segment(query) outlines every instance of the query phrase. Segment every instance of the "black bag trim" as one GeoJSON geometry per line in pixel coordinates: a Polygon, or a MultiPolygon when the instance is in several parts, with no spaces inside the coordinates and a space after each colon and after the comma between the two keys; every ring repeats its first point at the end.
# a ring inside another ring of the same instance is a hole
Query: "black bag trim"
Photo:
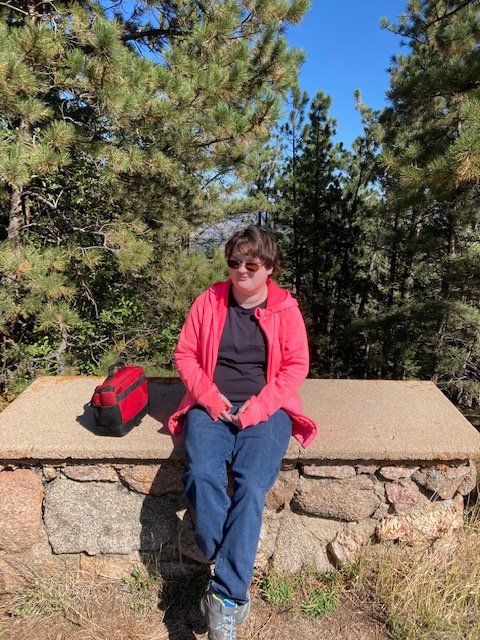
{"type": "MultiPolygon", "coordinates": [[[[115,396],[118,402],[122,401],[127,395],[131,393],[142,384],[146,381],[146,377],[144,374],[131,385],[127,389],[120,393],[116,393],[115,396]]],[[[97,393],[110,392],[115,392],[115,387],[111,386],[103,385],[105,386],[98,387],[96,391],[97,393]]]]}
{"type": "Polygon", "coordinates": [[[126,434],[139,424],[142,419],[148,412],[149,404],[147,404],[136,416],[126,423],[121,423],[121,414],[118,407],[106,407],[106,409],[112,410],[117,410],[120,417],[120,421],[114,424],[106,425],[102,423],[98,418],[97,430],[100,435],[120,437],[126,434]]]}
{"type": "Polygon", "coordinates": [[[124,399],[127,395],[131,393],[142,384],[146,381],[146,377],[143,375],[137,380],[129,387],[121,393],[120,394],[116,394],[117,400],[120,401],[124,399]]]}

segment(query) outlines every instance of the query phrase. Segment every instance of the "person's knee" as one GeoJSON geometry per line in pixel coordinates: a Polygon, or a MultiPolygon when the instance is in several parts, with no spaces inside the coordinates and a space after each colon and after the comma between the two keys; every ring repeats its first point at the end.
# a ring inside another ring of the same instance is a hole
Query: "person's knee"
{"type": "Polygon", "coordinates": [[[257,500],[263,501],[266,493],[274,483],[277,473],[267,474],[260,475],[250,474],[235,477],[234,484],[234,490],[237,495],[257,500]]]}

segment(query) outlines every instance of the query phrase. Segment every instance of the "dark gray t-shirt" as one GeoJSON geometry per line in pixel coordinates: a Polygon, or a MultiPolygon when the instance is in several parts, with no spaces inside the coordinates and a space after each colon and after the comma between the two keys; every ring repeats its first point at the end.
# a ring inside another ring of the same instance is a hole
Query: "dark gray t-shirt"
{"type": "Polygon", "coordinates": [[[218,358],[214,374],[214,381],[220,391],[224,395],[233,403],[243,403],[261,390],[266,383],[266,344],[265,337],[259,326],[254,314],[255,308],[265,308],[266,301],[255,307],[248,309],[241,307],[236,301],[230,286],[227,316],[220,343],[218,358]]]}

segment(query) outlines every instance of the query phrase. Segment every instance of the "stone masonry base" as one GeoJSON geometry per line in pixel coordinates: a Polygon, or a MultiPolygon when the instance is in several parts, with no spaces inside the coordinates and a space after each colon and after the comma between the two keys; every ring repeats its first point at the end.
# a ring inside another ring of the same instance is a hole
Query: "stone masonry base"
{"type": "MultiPolygon", "coordinates": [[[[188,570],[202,557],[194,542],[193,526],[182,489],[182,460],[168,460],[155,464],[44,462],[15,463],[0,461],[0,592],[17,588],[22,579],[20,568],[42,569],[69,566],[120,578],[134,569],[153,563],[165,575],[188,570]]],[[[429,543],[462,527],[465,497],[476,487],[476,468],[472,461],[389,463],[385,461],[339,461],[315,463],[298,461],[285,463],[273,488],[267,496],[257,560],[257,570],[274,569],[288,574],[308,566],[323,571],[352,562],[361,546],[367,542],[399,541],[409,545],[429,543]]]]}

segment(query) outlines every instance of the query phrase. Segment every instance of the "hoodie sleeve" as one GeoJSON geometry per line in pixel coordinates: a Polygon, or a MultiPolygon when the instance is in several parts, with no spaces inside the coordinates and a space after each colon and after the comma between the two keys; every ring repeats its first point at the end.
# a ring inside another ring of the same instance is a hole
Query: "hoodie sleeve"
{"type": "Polygon", "coordinates": [[[201,328],[205,298],[202,294],[192,305],[182,328],[174,355],[175,366],[186,388],[193,396],[198,404],[202,405],[207,411],[213,420],[217,420],[221,411],[228,407],[222,399],[218,388],[208,377],[203,369],[201,359],[201,328]]]}
{"type": "Polygon", "coordinates": [[[309,354],[306,330],[302,315],[297,305],[286,310],[287,316],[285,320],[286,334],[281,365],[277,373],[261,390],[256,396],[252,396],[246,409],[240,416],[240,425],[242,429],[266,420],[282,406],[301,385],[308,374],[309,368],[309,354]]]}

